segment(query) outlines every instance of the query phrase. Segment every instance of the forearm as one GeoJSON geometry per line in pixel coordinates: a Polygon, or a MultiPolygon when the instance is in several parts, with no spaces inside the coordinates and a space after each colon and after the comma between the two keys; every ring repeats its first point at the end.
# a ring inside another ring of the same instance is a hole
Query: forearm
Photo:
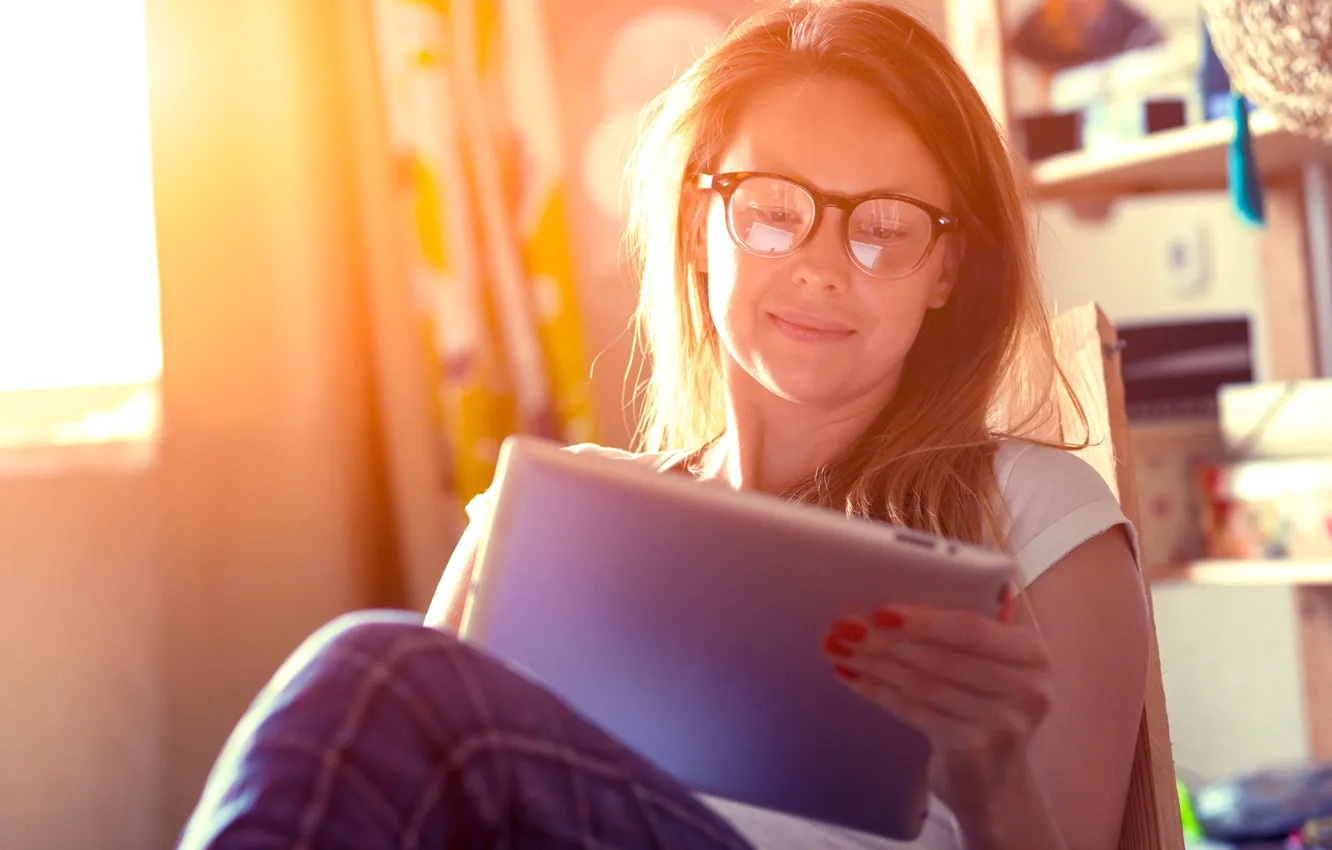
{"type": "Polygon", "coordinates": [[[958,813],[959,823],[962,829],[966,850],[1067,850],[1067,845],[1062,836],[1047,797],[1031,769],[1027,767],[1009,785],[1005,792],[989,801],[984,811],[968,814],[958,813]]]}
{"type": "Polygon", "coordinates": [[[475,522],[466,529],[444,571],[434,597],[427,611],[424,622],[427,626],[455,633],[459,630],[464,616],[482,530],[475,522]]]}

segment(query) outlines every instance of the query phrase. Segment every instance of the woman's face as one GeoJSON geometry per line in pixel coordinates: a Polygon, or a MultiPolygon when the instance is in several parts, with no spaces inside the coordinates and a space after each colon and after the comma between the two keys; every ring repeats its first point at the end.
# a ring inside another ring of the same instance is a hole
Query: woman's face
{"type": "MultiPolygon", "coordinates": [[[[712,191],[701,198],[708,205],[704,247],[711,315],[733,367],[727,370],[733,393],[747,383],[794,403],[830,409],[881,407],[892,393],[927,310],[943,307],[952,290],[946,262],[951,236],[941,237],[918,267],[904,276],[883,280],[864,269],[883,265],[892,250],[912,251],[921,227],[929,229],[929,217],[892,203],[852,219],[849,249],[844,210],[825,207],[818,226],[799,249],[787,256],[760,256],[739,247],[731,237],[721,193],[712,191]]],[[[853,81],[818,76],[770,85],[754,96],[712,173],[767,172],[790,178],[817,192],[841,197],[893,192],[948,211],[952,198],[947,180],[920,139],[870,88],[853,81]]],[[[780,242],[792,228],[791,202],[777,183],[735,194],[732,215],[757,248],[784,252],[780,242]]]]}

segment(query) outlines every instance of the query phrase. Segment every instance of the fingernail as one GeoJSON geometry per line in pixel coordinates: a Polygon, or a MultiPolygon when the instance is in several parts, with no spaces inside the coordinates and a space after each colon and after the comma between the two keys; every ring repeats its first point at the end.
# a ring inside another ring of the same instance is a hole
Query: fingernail
{"type": "Polygon", "coordinates": [[[861,673],[850,668],[840,665],[836,665],[833,670],[839,677],[853,681],[861,678],[861,673]]]}
{"type": "Polygon", "coordinates": [[[903,624],[903,619],[901,615],[893,610],[883,609],[876,612],[873,618],[873,622],[878,628],[890,630],[900,628],[903,624]]]}
{"type": "Polygon", "coordinates": [[[999,622],[1009,622],[1012,614],[1014,595],[1011,585],[1006,590],[1002,600],[998,616],[999,622]]]}
{"type": "Polygon", "coordinates": [[[849,656],[853,653],[849,648],[843,645],[836,634],[827,636],[824,642],[824,650],[830,654],[840,656],[849,656]]]}
{"type": "Polygon", "coordinates": [[[866,627],[856,621],[840,620],[834,623],[831,632],[832,636],[844,640],[854,642],[858,642],[864,640],[868,634],[866,627]]]}

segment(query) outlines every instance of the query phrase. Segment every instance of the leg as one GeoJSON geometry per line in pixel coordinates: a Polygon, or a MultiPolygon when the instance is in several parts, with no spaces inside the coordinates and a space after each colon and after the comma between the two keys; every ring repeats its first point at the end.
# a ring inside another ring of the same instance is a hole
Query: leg
{"type": "Polygon", "coordinates": [[[383,848],[566,848],[690,850],[747,850],[730,826],[669,777],[575,713],[567,705],[496,660],[407,614],[351,614],[317,632],[284,664],[241,721],[220,756],[180,845],[181,850],[379,850],[383,848]]]}

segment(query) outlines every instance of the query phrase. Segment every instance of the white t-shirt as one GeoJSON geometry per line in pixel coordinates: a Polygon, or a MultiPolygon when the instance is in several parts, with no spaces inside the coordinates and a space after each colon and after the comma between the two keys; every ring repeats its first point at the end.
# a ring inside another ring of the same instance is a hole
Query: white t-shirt
{"type": "MultiPolygon", "coordinates": [[[[1105,481],[1091,466],[1069,452],[1019,441],[1002,442],[995,454],[997,482],[1008,512],[1009,526],[1005,531],[1007,545],[1017,558],[1025,587],[1031,585],[1037,578],[1083,542],[1113,527],[1124,526],[1136,561],[1139,555],[1137,536],[1105,481]]],[[[902,843],[815,823],[784,814],[727,801],[703,798],[706,803],[728,820],[759,850],[964,850],[955,818],[939,800],[933,798],[922,834],[913,842],[902,843]]],[[[568,450],[646,464],[662,470],[677,455],[673,453],[638,454],[594,445],[579,445],[568,450]]],[[[493,510],[493,496],[488,490],[468,503],[467,512],[472,522],[488,527],[493,510]]]]}

